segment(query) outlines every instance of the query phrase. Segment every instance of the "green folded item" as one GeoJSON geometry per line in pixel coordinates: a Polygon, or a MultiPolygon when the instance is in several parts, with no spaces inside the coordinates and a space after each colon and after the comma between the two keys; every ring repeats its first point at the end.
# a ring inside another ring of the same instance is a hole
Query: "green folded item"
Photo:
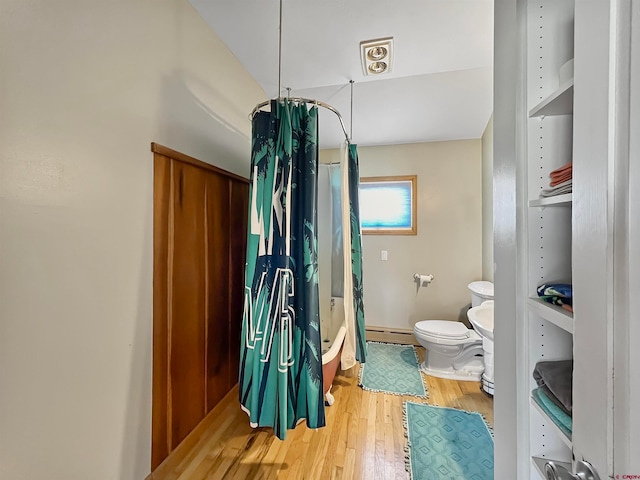
{"type": "Polygon", "coordinates": [[[548,416],[570,440],[572,435],[572,417],[568,415],[559,408],[544,392],[541,388],[537,388],[532,391],[532,398],[548,416]]]}
{"type": "Polygon", "coordinates": [[[572,285],[563,283],[555,283],[553,284],[543,284],[537,287],[537,293],[539,298],[545,302],[560,306],[567,305],[572,305],[572,285]]]}

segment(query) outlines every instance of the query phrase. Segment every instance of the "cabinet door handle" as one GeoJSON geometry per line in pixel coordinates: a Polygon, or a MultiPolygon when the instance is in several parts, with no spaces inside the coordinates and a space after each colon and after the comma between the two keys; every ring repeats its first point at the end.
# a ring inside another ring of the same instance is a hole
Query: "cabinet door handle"
{"type": "Polygon", "coordinates": [[[566,468],[551,461],[545,464],[545,473],[547,480],[600,480],[599,476],[591,464],[585,461],[578,461],[576,464],[576,473],[572,475],[566,468]]]}

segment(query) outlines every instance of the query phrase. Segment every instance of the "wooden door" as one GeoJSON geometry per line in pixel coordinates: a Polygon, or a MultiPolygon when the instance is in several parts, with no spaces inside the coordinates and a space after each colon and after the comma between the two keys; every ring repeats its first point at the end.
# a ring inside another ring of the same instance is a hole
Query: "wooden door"
{"type": "Polygon", "coordinates": [[[237,382],[241,318],[242,311],[248,192],[247,180],[153,143],[154,160],[154,325],[152,470],[156,468],[169,453],[178,445],[237,382]]]}

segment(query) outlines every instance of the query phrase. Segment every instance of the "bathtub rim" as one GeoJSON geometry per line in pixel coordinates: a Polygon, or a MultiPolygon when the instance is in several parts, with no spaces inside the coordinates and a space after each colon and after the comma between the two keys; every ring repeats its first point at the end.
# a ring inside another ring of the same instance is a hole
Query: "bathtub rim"
{"type": "Polygon", "coordinates": [[[328,363],[336,357],[340,353],[346,334],[346,326],[344,320],[338,331],[334,339],[331,348],[327,352],[322,355],[322,366],[328,363]]]}

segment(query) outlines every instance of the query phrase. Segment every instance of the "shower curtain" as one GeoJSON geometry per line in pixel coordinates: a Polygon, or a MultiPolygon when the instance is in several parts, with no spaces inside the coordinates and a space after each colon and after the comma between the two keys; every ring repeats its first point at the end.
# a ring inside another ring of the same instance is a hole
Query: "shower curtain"
{"type": "Polygon", "coordinates": [[[341,358],[341,367],[344,371],[354,366],[357,361],[364,363],[366,359],[366,345],[363,297],[362,268],[362,253],[361,232],[359,210],[359,169],[356,145],[345,142],[341,150],[342,192],[342,218],[344,262],[344,301],[346,333],[341,358]]]}
{"type": "Polygon", "coordinates": [[[252,163],[244,302],[239,379],[239,396],[242,407],[249,414],[251,426],[270,426],[281,440],[285,438],[287,431],[305,418],[309,429],[325,426],[318,294],[317,225],[317,173],[318,155],[317,132],[317,107],[308,108],[285,100],[281,102],[271,101],[271,112],[258,112],[253,120],[252,163]]]}

